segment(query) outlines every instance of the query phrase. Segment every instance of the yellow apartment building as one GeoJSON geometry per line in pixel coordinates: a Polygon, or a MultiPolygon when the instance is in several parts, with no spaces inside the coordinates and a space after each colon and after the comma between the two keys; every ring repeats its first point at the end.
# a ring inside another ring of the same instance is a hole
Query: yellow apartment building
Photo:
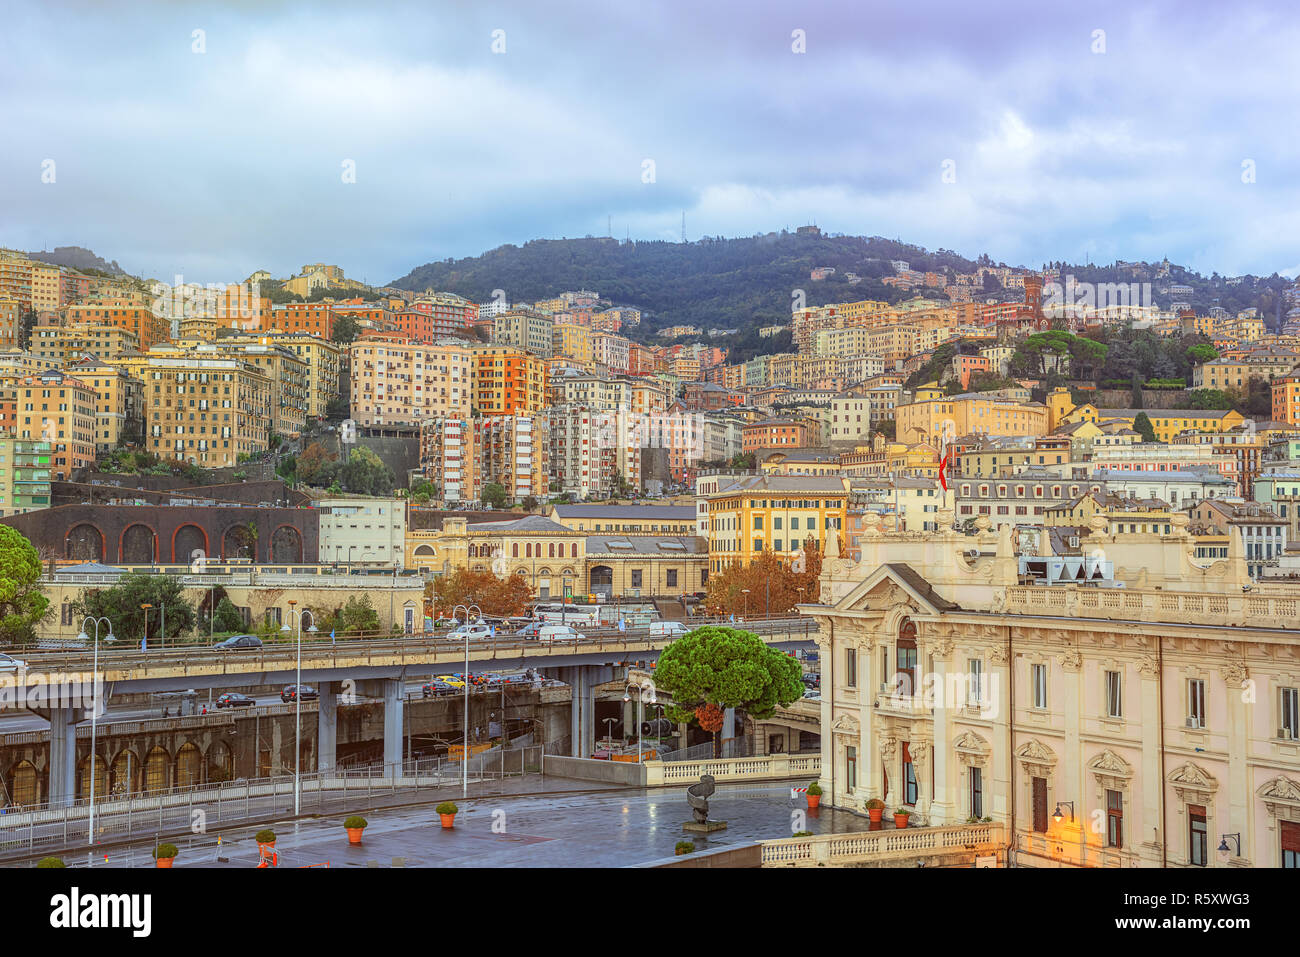
{"type": "Polygon", "coordinates": [[[371,334],[350,344],[351,414],[359,426],[392,425],[418,426],[425,419],[437,416],[469,417],[473,408],[476,355],[470,348],[458,345],[435,345],[412,342],[394,334],[371,334]]]}
{"type": "Polygon", "coordinates": [[[142,440],[144,417],[144,383],[117,364],[100,360],[88,359],[68,365],[68,370],[91,388],[96,397],[95,451],[98,456],[110,451],[123,441],[137,443],[142,440]]]}
{"type": "Polygon", "coordinates": [[[1033,402],[1024,403],[979,393],[967,393],[949,397],[933,399],[900,405],[896,409],[897,439],[908,444],[925,441],[940,442],[946,436],[955,437],[974,433],[1004,436],[1040,436],[1048,433],[1048,412],[1044,404],[1033,402]]]}
{"type": "Polygon", "coordinates": [[[845,478],[764,474],[746,477],[731,485],[705,495],[710,571],[716,574],[732,563],[748,564],[766,550],[785,558],[793,557],[809,536],[814,537],[825,554],[829,534],[842,535],[849,501],[849,480],[845,478]]]}

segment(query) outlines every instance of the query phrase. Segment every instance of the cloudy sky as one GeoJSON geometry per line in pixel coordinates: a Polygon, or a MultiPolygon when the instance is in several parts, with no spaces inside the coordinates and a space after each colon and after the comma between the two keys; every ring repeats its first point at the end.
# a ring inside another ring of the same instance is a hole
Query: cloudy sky
{"type": "Polygon", "coordinates": [[[283,276],[314,260],[339,263],[349,275],[383,284],[425,262],[543,237],[605,235],[677,239],[684,210],[688,237],[745,235],[815,222],[829,231],[890,237],[1020,264],[1169,258],[1205,272],[1270,274],[1300,270],[1300,153],[1294,148],[1300,100],[1297,17],[1289,4],[1226,4],[1199,0],[1078,4],[1072,13],[1053,3],[705,2],[329,3],[19,3],[8,5],[0,49],[0,246],[34,249],[81,244],[141,275],[203,282],[238,281],[259,267],[283,276]]]}

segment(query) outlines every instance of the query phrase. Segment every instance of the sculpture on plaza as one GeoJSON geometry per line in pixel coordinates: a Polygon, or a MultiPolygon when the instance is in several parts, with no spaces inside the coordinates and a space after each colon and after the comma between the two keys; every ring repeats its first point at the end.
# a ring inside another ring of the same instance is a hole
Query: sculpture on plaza
{"type": "Polygon", "coordinates": [[[702,774],[699,783],[689,786],[687,790],[687,800],[692,810],[695,822],[702,825],[708,823],[709,806],[708,799],[715,791],[715,780],[712,775],[702,774]]]}

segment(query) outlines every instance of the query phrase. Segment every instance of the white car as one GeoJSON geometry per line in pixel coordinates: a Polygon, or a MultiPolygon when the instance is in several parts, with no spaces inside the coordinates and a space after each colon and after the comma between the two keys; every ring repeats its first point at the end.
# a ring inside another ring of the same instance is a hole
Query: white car
{"type": "Polygon", "coordinates": [[[689,629],[683,622],[672,620],[658,621],[649,623],[649,637],[657,637],[666,636],[672,638],[680,637],[688,633],[689,629]]]}
{"type": "Polygon", "coordinates": [[[488,625],[483,623],[463,624],[445,636],[450,639],[464,640],[467,636],[472,639],[488,638],[492,636],[492,628],[488,625]]]}
{"type": "Polygon", "coordinates": [[[0,673],[16,673],[26,670],[27,666],[26,662],[4,653],[0,653],[0,673]]]}
{"type": "Polygon", "coordinates": [[[537,640],[546,642],[553,641],[585,641],[585,636],[570,627],[563,625],[546,625],[539,629],[536,636],[537,640]]]}

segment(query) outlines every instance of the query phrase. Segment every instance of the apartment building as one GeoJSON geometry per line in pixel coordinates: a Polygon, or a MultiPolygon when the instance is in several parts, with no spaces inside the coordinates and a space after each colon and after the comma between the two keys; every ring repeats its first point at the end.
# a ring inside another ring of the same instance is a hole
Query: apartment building
{"type": "Polygon", "coordinates": [[[623,374],[628,373],[630,349],[630,339],[610,333],[600,332],[591,333],[592,353],[594,361],[613,373],[623,374]]]}
{"type": "Polygon", "coordinates": [[[1048,433],[1048,417],[1046,408],[1042,403],[1017,401],[983,393],[966,393],[953,396],[923,400],[900,405],[896,410],[896,435],[898,440],[905,443],[941,441],[945,438],[971,434],[1011,436],[1040,436],[1048,433]]]}
{"type": "Polygon", "coordinates": [[[550,480],[560,492],[574,494],[583,499],[609,496],[616,488],[620,475],[631,484],[639,482],[641,444],[637,441],[620,448],[619,439],[620,424],[628,421],[625,414],[576,404],[551,407],[541,418],[543,437],[548,447],[550,480]],[[635,456],[635,471],[629,470],[631,456],[635,456]]]}
{"type": "Polygon", "coordinates": [[[49,442],[22,439],[0,430],[0,518],[47,508],[51,506],[51,470],[53,463],[53,448],[49,442]]]}
{"type": "Polygon", "coordinates": [[[241,455],[250,456],[266,451],[271,427],[273,384],[267,375],[253,364],[237,358],[163,352],[124,359],[120,364],[144,383],[146,418],[145,448],[161,457],[192,463],[207,468],[236,466],[241,455]]]}
{"type": "Polygon", "coordinates": [[[277,333],[276,332],[222,337],[221,343],[236,348],[254,344],[279,348],[293,354],[305,365],[306,381],[305,415],[309,418],[320,418],[325,416],[328,405],[341,394],[344,361],[347,354],[347,347],[307,332],[277,333]]]}
{"type": "Polygon", "coordinates": [[[171,321],[154,310],[153,304],[142,297],[124,296],[91,296],[68,307],[66,316],[68,325],[111,326],[130,332],[135,336],[139,349],[147,350],[156,344],[168,342],[171,337],[171,321]]]}
{"type": "Polygon", "coordinates": [[[546,408],[548,401],[548,364],[545,358],[534,356],[513,347],[475,345],[473,349],[474,365],[474,378],[472,384],[473,410],[483,415],[533,415],[546,408]]]}
{"type": "Polygon", "coordinates": [[[90,387],[96,398],[96,423],[94,441],[96,455],[103,455],[124,442],[139,443],[143,441],[145,417],[144,402],[144,383],[118,364],[90,358],[68,364],[67,371],[90,387]]]}
{"type": "Polygon", "coordinates": [[[472,442],[476,476],[481,488],[492,482],[503,486],[509,501],[521,503],[530,497],[542,499],[550,486],[550,460],[551,447],[548,442],[543,417],[527,415],[494,415],[474,418],[472,442]]]}
{"type": "Polygon", "coordinates": [[[549,355],[568,357],[584,364],[594,362],[590,328],[573,323],[556,323],[552,327],[552,343],[549,355]]]}
{"type": "Polygon", "coordinates": [[[424,478],[435,487],[434,498],[451,507],[463,503],[480,501],[482,492],[482,485],[477,461],[476,426],[478,421],[465,417],[439,416],[423,420],[420,431],[420,468],[424,478]]]}
{"type": "Polygon", "coordinates": [[[321,562],[335,562],[376,567],[401,567],[404,563],[407,526],[406,505],[401,499],[343,498],[328,498],[316,501],[315,510],[319,517],[319,554],[321,562]]]}
{"type": "Polygon", "coordinates": [[[805,419],[794,419],[772,418],[745,425],[742,429],[742,449],[746,452],[773,449],[804,448],[818,445],[817,428],[805,419]]]}
{"type": "Polygon", "coordinates": [[[844,531],[850,493],[850,482],[844,478],[759,475],[746,477],[703,496],[707,504],[710,570],[716,574],[734,562],[748,564],[765,551],[789,558],[799,551],[809,537],[815,539],[824,555],[830,538],[835,537],[837,551],[844,531]]]}
{"type": "Polygon", "coordinates": [[[7,423],[16,437],[22,440],[48,443],[50,447],[52,476],[56,480],[69,481],[74,470],[91,465],[95,461],[96,409],[97,397],[92,388],[79,378],[50,368],[37,374],[0,377],[0,392],[12,421],[7,423]]]}
{"type": "Polygon", "coordinates": [[[1223,357],[1196,366],[1193,371],[1193,384],[1194,388],[1230,389],[1242,391],[1248,388],[1251,379],[1272,380],[1287,374],[1300,362],[1300,353],[1289,350],[1264,347],[1243,352],[1231,358],[1223,357]]]}
{"type": "Polygon", "coordinates": [[[497,316],[493,319],[493,343],[532,353],[537,356],[549,357],[554,353],[555,323],[551,316],[533,310],[515,309],[497,316]]]}
{"type": "Polygon", "coordinates": [[[474,405],[476,354],[461,343],[428,344],[413,342],[396,334],[371,333],[349,345],[352,418],[361,426],[392,425],[418,427],[425,419],[438,416],[469,417],[474,405]]]}
{"type": "Polygon", "coordinates": [[[17,349],[21,346],[22,319],[26,311],[18,299],[9,297],[0,297],[0,349],[17,349]]]}

